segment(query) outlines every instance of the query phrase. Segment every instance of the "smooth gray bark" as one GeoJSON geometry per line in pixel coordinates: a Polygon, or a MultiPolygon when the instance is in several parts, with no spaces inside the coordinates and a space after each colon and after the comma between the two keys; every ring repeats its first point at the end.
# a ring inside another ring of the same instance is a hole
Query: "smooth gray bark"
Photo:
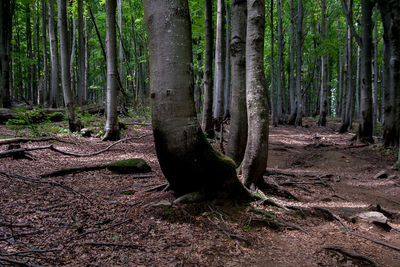
{"type": "Polygon", "coordinates": [[[265,0],[249,0],[247,3],[247,10],[248,14],[247,19],[246,52],[246,83],[248,126],[248,137],[246,149],[242,165],[242,181],[244,185],[250,188],[254,186],[259,186],[263,184],[263,175],[266,171],[268,155],[269,119],[269,108],[264,70],[264,55],[265,19],[265,0]]]}
{"type": "Polygon", "coordinates": [[[48,20],[49,32],[49,37],[50,59],[51,70],[50,73],[50,96],[49,103],[50,107],[54,108],[58,107],[58,99],[60,91],[59,89],[58,66],[57,42],[56,35],[55,23],[54,19],[55,15],[54,8],[54,0],[49,0],[49,16],[48,20]]]}
{"type": "Polygon", "coordinates": [[[62,87],[64,99],[64,103],[69,123],[69,128],[71,132],[79,131],[81,127],[81,123],[78,118],[75,111],[74,104],[74,95],[71,89],[71,84],[69,67],[70,55],[68,49],[68,41],[67,20],[66,13],[67,15],[66,4],[66,0],[58,0],[58,19],[59,37],[60,47],[61,69],[61,77],[62,87]]]}
{"type": "Polygon", "coordinates": [[[232,34],[230,54],[231,58],[232,90],[231,106],[230,111],[231,115],[230,132],[229,140],[227,150],[227,156],[233,159],[238,167],[242,161],[246,148],[247,140],[247,130],[248,132],[247,119],[246,92],[246,58],[245,54],[246,46],[246,34],[247,12],[247,0],[232,0],[232,34]]]}
{"type": "Polygon", "coordinates": [[[290,114],[288,122],[289,124],[294,125],[297,114],[297,99],[296,90],[295,67],[296,44],[295,25],[295,20],[296,10],[294,4],[294,0],[291,0],[290,5],[290,18],[291,22],[290,27],[290,47],[289,51],[290,65],[290,76],[289,80],[290,94],[290,114]]]}
{"type": "Polygon", "coordinates": [[[281,124],[284,122],[283,113],[283,93],[285,77],[284,66],[284,46],[283,39],[282,16],[282,0],[276,0],[277,2],[277,9],[278,25],[277,42],[278,52],[277,69],[278,73],[277,86],[277,113],[278,123],[281,124]]]}
{"type": "Polygon", "coordinates": [[[212,8],[212,0],[205,0],[205,51],[204,74],[204,100],[203,104],[202,125],[202,130],[206,133],[208,138],[214,138],[213,118],[213,114],[212,110],[213,104],[213,67],[213,31],[212,8]]]}
{"type": "Polygon", "coordinates": [[[379,43],[378,34],[378,19],[377,15],[378,11],[376,9],[374,12],[374,41],[373,48],[374,46],[373,53],[373,79],[372,90],[373,112],[373,125],[375,126],[378,120],[380,120],[380,113],[378,99],[378,81],[379,77],[378,72],[378,47],[379,43]]]}
{"type": "Polygon", "coordinates": [[[270,22],[269,20],[270,32],[271,36],[270,37],[270,65],[271,71],[270,75],[271,81],[271,88],[270,92],[271,96],[270,98],[271,106],[272,123],[275,128],[278,124],[277,107],[277,89],[275,83],[275,66],[274,51],[275,53],[274,46],[275,39],[274,34],[274,21],[273,16],[274,4],[274,0],[270,0],[270,22]]]}
{"type": "Polygon", "coordinates": [[[207,197],[221,197],[240,198],[246,193],[236,174],[234,161],[214,151],[203,134],[195,111],[193,95],[192,39],[189,9],[187,0],[144,0],[144,17],[147,29],[150,60],[150,80],[152,116],[152,124],[157,155],[162,171],[169,182],[170,188],[180,195],[197,191],[203,191],[207,197]]]}
{"type": "Polygon", "coordinates": [[[71,46],[71,50],[69,66],[71,83],[71,91],[73,92],[74,96],[74,102],[75,100],[76,92],[75,68],[75,62],[76,42],[76,19],[74,13],[71,18],[72,35],[71,46]]]}
{"type": "Polygon", "coordinates": [[[105,134],[103,140],[118,140],[120,137],[120,132],[118,122],[117,109],[118,87],[117,53],[116,28],[116,0],[106,0],[106,48],[107,70],[107,86],[106,109],[106,117],[105,134]]]}
{"type": "Polygon", "coordinates": [[[231,22],[230,1],[226,0],[226,32],[225,45],[226,43],[225,49],[226,53],[225,54],[226,58],[225,59],[225,75],[226,79],[224,91],[224,116],[223,114],[224,119],[228,118],[230,117],[231,85],[231,72],[230,51],[230,43],[231,35],[230,28],[231,22]]]}
{"type": "Polygon", "coordinates": [[[85,42],[84,29],[84,25],[83,10],[84,12],[83,0],[77,0],[77,7],[78,15],[77,25],[78,31],[78,56],[77,60],[78,65],[77,86],[78,104],[81,106],[87,104],[87,89],[85,86],[85,78],[86,74],[85,61],[85,42]]]}
{"type": "Polygon", "coordinates": [[[41,1],[42,9],[42,38],[43,60],[43,73],[41,91],[39,95],[39,99],[38,103],[45,106],[48,106],[48,100],[49,96],[48,91],[48,74],[47,57],[48,59],[47,50],[47,9],[46,2],[47,1],[43,0],[41,1]]]}

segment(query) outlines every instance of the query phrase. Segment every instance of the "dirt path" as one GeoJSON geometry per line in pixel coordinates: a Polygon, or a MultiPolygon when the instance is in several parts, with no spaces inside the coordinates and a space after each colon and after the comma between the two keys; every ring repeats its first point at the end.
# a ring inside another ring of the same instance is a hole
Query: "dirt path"
{"type": "MultiPolygon", "coordinates": [[[[47,179],[66,186],[81,194],[77,194],[60,186],[24,181],[0,175],[0,266],[8,264],[3,258],[47,266],[364,266],[365,262],[343,257],[340,253],[327,252],[323,246],[340,246],[350,251],[369,256],[381,266],[400,266],[400,251],[357,237],[354,233],[400,247],[400,172],[392,167],[396,157],[377,147],[361,147],[359,143],[351,143],[352,134],[338,135],[333,131],[338,126],[331,122],[327,129],[316,128],[313,121],[306,121],[308,128],[297,129],[285,126],[271,129],[267,182],[275,182],[296,196],[300,201],[280,198],[274,202],[293,208],[278,208],[257,202],[246,204],[214,202],[170,207],[168,203],[175,199],[171,192],[144,192],[149,189],[166,182],[158,165],[151,136],[115,146],[107,152],[93,157],[75,158],[44,150],[29,152],[33,160],[0,158],[0,171],[38,179],[41,174],[63,168],[89,165],[142,156],[151,166],[153,177],[139,178],[126,174],[114,174],[106,170],[100,170],[62,176],[47,179]],[[387,212],[392,230],[386,231],[380,227],[361,220],[351,220],[355,214],[376,208],[378,204],[387,212]],[[301,227],[304,231],[293,229],[293,225],[282,227],[270,215],[301,227]],[[317,208],[327,209],[340,218],[348,230],[338,221],[317,208]],[[380,170],[386,170],[388,178],[373,178],[380,170]]],[[[84,138],[73,136],[62,136],[62,140],[70,143],[52,143],[59,149],[84,153],[100,150],[108,145],[95,138],[84,138]]],[[[151,133],[151,128],[130,127],[125,133],[129,136],[139,136],[151,133]]],[[[21,144],[24,147],[45,145],[49,142],[21,144]]],[[[1,134],[6,136],[7,130],[0,125],[1,134]]],[[[8,147],[2,144],[0,152],[8,147]]]]}

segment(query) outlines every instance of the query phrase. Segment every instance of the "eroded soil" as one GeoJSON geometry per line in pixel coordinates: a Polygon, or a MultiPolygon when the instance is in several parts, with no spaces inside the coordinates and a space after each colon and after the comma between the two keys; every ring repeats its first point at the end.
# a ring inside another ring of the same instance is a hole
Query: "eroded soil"
{"type": "MultiPolygon", "coordinates": [[[[331,121],[326,129],[315,127],[315,121],[307,120],[305,128],[299,129],[287,126],[271,128],[267,182],[277,184],[294,195],[299,201],[270,196],[282,207],[268,206],[259,201],[247,204],[215,201],[206,203],[168,206],[175,198],[173,192],[151,191],[146,190],[166,183],[158,164],[151,135],[116,145],[108,151],[92,157],[73,157],[47,150],[29,151],[32,160],[24,159],[0,158],[0,172],[42,180],[38,183],[0,174],[0,266],[11,264],[5,259],[45,266],[364,266],[367,262],[345,257],[341,254],[327,251],[324,246],[340,246],[348,250],[368,256],[382,266],[400,266],[400,222],[400,171],[392,168],[396,156],[379,148],[350,141],[352,134],[340,135],[336,133],[338,125],[331,121]],[[64,168],[93,165],[135,157],[144,158],[152,167],[151,177],[128,174],[114,174],[105,169],[40,179],[40,175],[64,168]],[[351,219],[359,212],[375,209],[378,204],[386,212],[391,230],[360,220],[351,219]],[[373,178],[380,170],[386,170],[388,178],[373,178]],[[393,248],[356,236],[357,234],[388,244],[393,248]],[[338,217],[340,221],[323,212],[316,212],[321,207],[338,217]],[[268,215],[274,216],[289,224],[281,225],[268,215]],[[42,181],[57,182],[51,184],[42,181]]],[[[58,137],[62,142],[52,142],[57,149],[79,153],[90,153],[106,148],[109,144],[98,139],[64,135],[58,137]]],[[[126,132],[126,136],[144,136],[151,133],[151,127],[130,126],[126,132]]],[[[20,144],[26,147],[49,145],[49,141],[20,144]]],[[[4,126],[0,126],[1,136],[12,135],[4,126]]],[[[0,145],[0,151],[6,150],[8,145],[0,145]]]]}

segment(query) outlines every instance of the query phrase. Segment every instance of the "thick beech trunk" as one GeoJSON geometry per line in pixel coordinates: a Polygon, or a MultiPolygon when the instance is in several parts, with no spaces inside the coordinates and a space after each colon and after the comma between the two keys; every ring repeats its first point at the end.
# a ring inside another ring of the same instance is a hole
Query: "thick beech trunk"
{"type": "Polygon", "coordinates": [[[120,137],[120,132],[118,122],[117,108],[118,88],[118,72],[117,68],[116,29],[116,0],[106,0],[106,45],[107,73],[107,84],[106,117],[105,134],[103,140],[118,140],[120,137]]]}
{"type": "Polygon", "coordinates": [[[248,0],[247,9],[248,14],[247,19],[246,56],[246,83],[247,103],[248,125],[248,139],[245,153],[242,165],[242,181],[246,187],[260,186],[264,183],[263,176],[266,170],[268,156],[269,114],[269,110],[265,77],[264,70],[264,56],[265,16],[265,0],[248,0]]]}
{"type": "Polygon", "coordinates": [[[61,78],[64,100],[65,107],[69,123],[69,127],[70,131],[74,132],[79,131],[81,127],[81,123],[78,118],[75,111],[74,104],[74,95],[71,89],[71,84],[69,67],[70,55],[68,51],[68,33],[67,28],[66,5],[66,0],[58,0],[58,19],[59,35],[60,45],[61,67],[61,78]]]}
{"type": "Polygon", "coordinates": [[[204,100],[203,104],[202,125],[202,130],[206,133],[208,138],[214,138],[213,119],[213,114],[212,110],[213,104],[213,74],[212,70],[213,62],[213,32],[212,9],[212,0],[205,0],[205,51],[204,74],[204,100]]]}
{"type": "Polygon", "coordinates": [[[232,0],[232,28],[231,51],[231,55],[232,93],[230,113],[231,113],[230,134],[227,150],[227,155],[233,159],[238,166],[242,162],[246,147],[247,139],[247,118],[246,95],[246,59],[245,55],[246,45],[246,33],[247,11],[247,0],[232,0]]]}
{"type": "Polygon", "coordinates": [[[161,168],[171,187],[178,194],[184,194],[196,191],[202,191],[209,197],[220,197],[241,198],[246,192],[236,175],[234,162],[228,158],[214,151],[203,134],[196,115],[193,98],[192,37],[190,27],[190,18],[187,0],[144,0],[144,11],[148,37],[150,58],[150,78],[152,121],[156,150],[161,168]]]}
{"type": "Polygon", "coordinates": [[[38,103],[47,107],[49,98],[48,81],[47,53],[47,15],[47,9],[46,2],[48,1],[42,0],[42,38],[43,60],[43,71],[42,82],[41,91],[39,95],[39,99],[38,103]]]}

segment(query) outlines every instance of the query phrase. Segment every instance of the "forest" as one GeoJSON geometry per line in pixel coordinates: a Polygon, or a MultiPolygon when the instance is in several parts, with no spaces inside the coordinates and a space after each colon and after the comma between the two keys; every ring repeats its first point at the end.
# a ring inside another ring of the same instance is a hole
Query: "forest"
{"type": "Polygon", "coordinates": [[[399,266],[400,260],[400,2],[395,0],[6,0],[0,1],[0,266],[363,266],[399,266]]]}

